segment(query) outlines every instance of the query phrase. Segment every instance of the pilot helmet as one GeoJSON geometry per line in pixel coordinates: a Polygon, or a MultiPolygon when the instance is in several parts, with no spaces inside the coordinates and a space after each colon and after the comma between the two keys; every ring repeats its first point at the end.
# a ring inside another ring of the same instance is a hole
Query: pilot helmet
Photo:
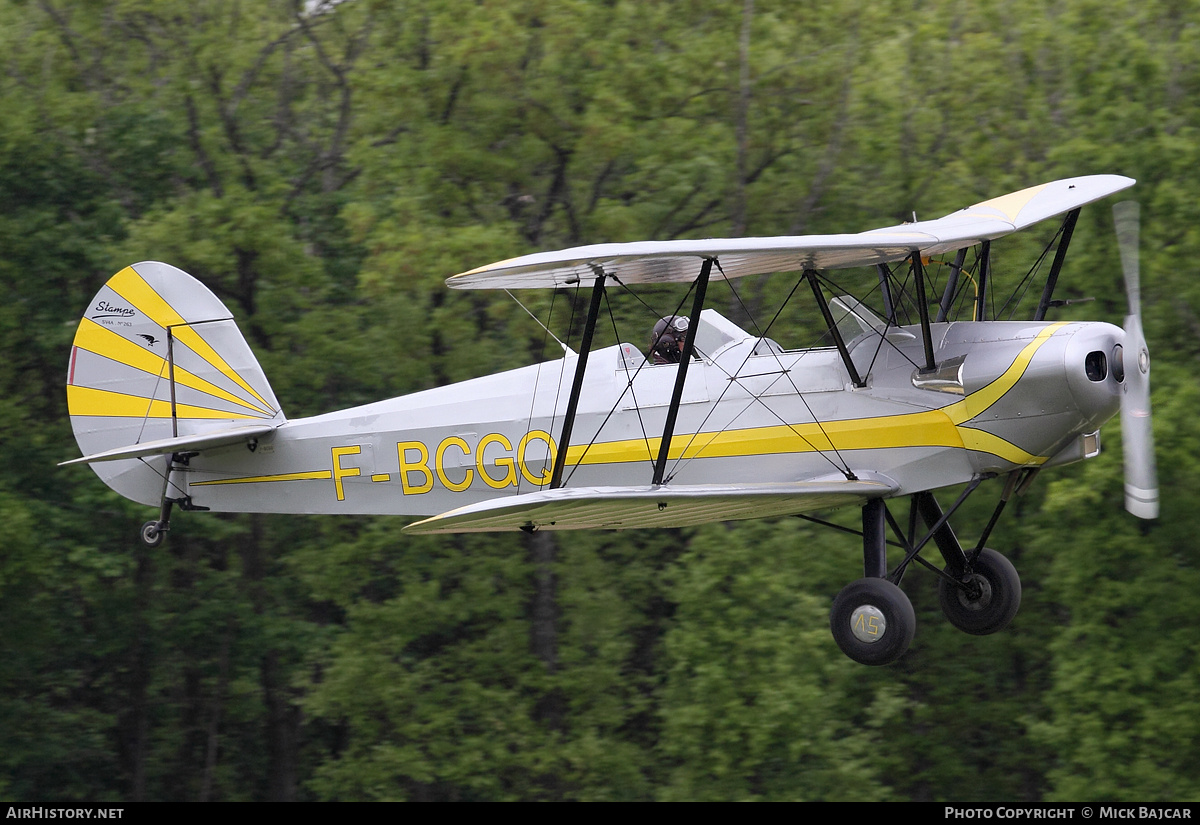
{"type": "Polygon", "coordinates": [[[681,353],[686,333],[689,326],[689,318],[681,316],[668,316],[660,319],[654,326],[651,338],[651,352],[672,363],[677,363],[681,358],[681,353]]]}

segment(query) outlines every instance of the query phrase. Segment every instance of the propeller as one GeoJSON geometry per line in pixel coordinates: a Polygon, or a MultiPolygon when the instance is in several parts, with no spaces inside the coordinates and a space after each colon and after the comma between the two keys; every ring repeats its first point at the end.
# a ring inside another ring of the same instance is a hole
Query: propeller
{"type": "Polygon", "coordinates": [[[1127,201],[1115,205],[1113,211],[1129,309],[1124,325],[1126,336],[1122,357],[1125,385],[1120,407],[1125,469],[1125,507],[1131,514],[1144,519],[1158,518],[1159,498],[1150,411],[1149,358],[1141,318],[1138,247],[1139,243],[1139,208],[1137,202],[1127,201]]]}

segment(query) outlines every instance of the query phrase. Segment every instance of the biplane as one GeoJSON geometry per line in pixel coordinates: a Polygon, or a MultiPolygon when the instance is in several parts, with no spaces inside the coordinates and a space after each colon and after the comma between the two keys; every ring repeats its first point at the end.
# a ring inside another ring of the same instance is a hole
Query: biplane
{"type": "Polygon", "coordinates": [[[1156,518],[1158,496],[1149,419],[1149,361],[1139,311],[1136,206],[1119,204],[1117,227],[1130,307],[1124,330],[1109,323],[1048,321],[1055,288],[1081,207],[1133,185],[1126,176],[1098,175],[1056,181],[976,204],[941,218],[854,234],[608,243],[527,255],[451,276],[451,289],[575,290],[583,323],[577,351],[530,366],[315,417],[288,420],[228,309],[200,282],[168,264],[144,261],[121,270],[101,288],[82,319],[71,350],[67,386],[70,416],[82,458],[114,491],[160,510],[140,531],[146,545],[159,545],[169,528],[172,508],[221,512],[388,514],[425,517],[404,528],[411,533],[667,528],[751,518],[811,515],[831,508],[860,507],[864,573],[834,598],[830,625],[838,646],[855,661],[879,666],[900,658],[914,637],[915,614],[899,583],[914,561],[936,572],[946,619],[965,632],[982,635],[1005,628],[1020,607],[1021,583],[1011,563],[985,544],[1004,508],[1042,469],[1088,459],[1100,451],[1100,427],[1120,409],[1126,464],[1126,507],[1139,518],[1156,518]],[[818,346],[789,349],[772,338],[772,325],[748,331],[705,304],[709,286],[767,273],[789,273],[795,293],[811,297],[826,337],[818,346]],[[988,319],[993,241],[1059,215],[1052,260],[1032,320],[988,319]],[[677,308],[652,319],[673,335],[673,358],[626,343],[592,347],[608,294],[663,283],[688,289],[677,308]],[[1003,482],[992,517],[976,542],[961,543],[949,520],[983,481],[1003,482]],[[873,283],[874,307],[834,288],[829,272],[861,267],[873,283]],[[961,486],[955,502],[943,509],[934,491],[961,486]],[[909,498],[907,526],[887,505],[909,498]],[[943,558],[939,567],[919,555],[931,543],[943,558]],[[941,281],[929,276],[933,260],[940,262],[941,281]],[[900,548],[889,569],[887,546],[900,548]]]}

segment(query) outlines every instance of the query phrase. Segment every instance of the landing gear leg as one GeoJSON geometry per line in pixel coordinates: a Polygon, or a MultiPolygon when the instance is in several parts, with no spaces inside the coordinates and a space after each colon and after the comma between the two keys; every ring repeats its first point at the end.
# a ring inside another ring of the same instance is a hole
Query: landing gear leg
{"type": "Polygon", "coordinates": [[[899,587],[886,579],[886,562],[885,505],[882,499],[867,501],[863,507],[864,577],[848,585],[835,598],[830,616],[831,631],[838,646],[851,659],[866,665],[885,665],[895,661],[907,651],[915,632],[915,614],[908,598],[899,587]]]}
{"type": "Polygon", "coordinates": [[[864,561],[864,577],[887,578],[886,545],[886,505],[882,499],[873,499],[864,504],[862,510],[864,561]]]}
{"type": "Polygon", "coordinates": [[[174,500],[165,497],[165,490],[160,510],[159,519],[146,522],[141,528],[140,537],[144,545],[149,548],[157,548],[162,544],[169,529],[170,515],[174,500]]]}
{"type": "Polygon", "coordinates": [[[928,527],[932,529],[941,521],[941,525],[933,534],[933,540],[946,563],[947,569],[960,576],[966,567],[966,556],[956,535],[948,522],[943,519],[943,511],[931,492],[926,491],[914,494],[913,498],[915,506],[928,527]]]}
{"type": "Polygon", "coordinates": [[[170,513],[174,502],[168,495],[170,488],[170,477],[179,454],[172,454],[168,459],[163,479],[163,487],[160,499],[160,513],[158,519],[144,523],[140,532],[140,539],[147,548],[156,548],[162,544],[169,529],[170,513]]]}
{"type": "Polygon", "coordinates": [[[170,516],[173,505],[178,504],[182,510],[189,511],[195,510],[204,511],[207,507],[195,505],[189,496],[182,493],[182,487],[176,486],[182,494],[176,498],[169,497],[171,486],[171,474],[177,470],[184,469],[188,466],[190,459],[199,453],[193,452],[179,452],[171,455],[166,468],[162,493],[159,518],[153,521],[148,521],[142,526],[140,534],[141,541],[149,548],[155,548],[161,545],[170,526],[170,516]]]}
{"type": "MultiPolygon", "coordinates": [[[[989,548],[979,547],[969,555],[965,553],[948,523],[944,523],[934,532],[934,540],[946,563],[939,581],[939,598],[944,615],[954,627],[974,635],[989,635],[1006,627],[1016,615],[1020,605],[1022,589],[1019,577],[1013,565],[1001,554],[989,548]]],[[[922,517],[932,529],[942,518],[942,511],[931,492],[917,493],[914,498],[922,517]]],[[[1014,474],[1005,490],[981,541],[986,539],[1013,491],[1014,474]]]]}

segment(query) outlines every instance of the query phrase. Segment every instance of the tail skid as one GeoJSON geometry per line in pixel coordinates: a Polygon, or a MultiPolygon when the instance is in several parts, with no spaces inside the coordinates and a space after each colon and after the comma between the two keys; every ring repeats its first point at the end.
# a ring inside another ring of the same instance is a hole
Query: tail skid
{"type": "Polygon", "coordinates": [[[254,441],[287,421],[266,378],[228,309],[200,282],[175,267],[156,262],[144,262],[122,269],[100,289],[81,321],[72,346],[67,385],[68,407],[75,436],[84,457],[63,464],[89,463],[100,478],[117,493],[141,503],[163,507],[160,519],[143,529],[143,538],[152,543],[145,532],[154,524],[160,542],[172,501],[187,501],[171,478],[173,466],[194,450],[254,441]]]}

